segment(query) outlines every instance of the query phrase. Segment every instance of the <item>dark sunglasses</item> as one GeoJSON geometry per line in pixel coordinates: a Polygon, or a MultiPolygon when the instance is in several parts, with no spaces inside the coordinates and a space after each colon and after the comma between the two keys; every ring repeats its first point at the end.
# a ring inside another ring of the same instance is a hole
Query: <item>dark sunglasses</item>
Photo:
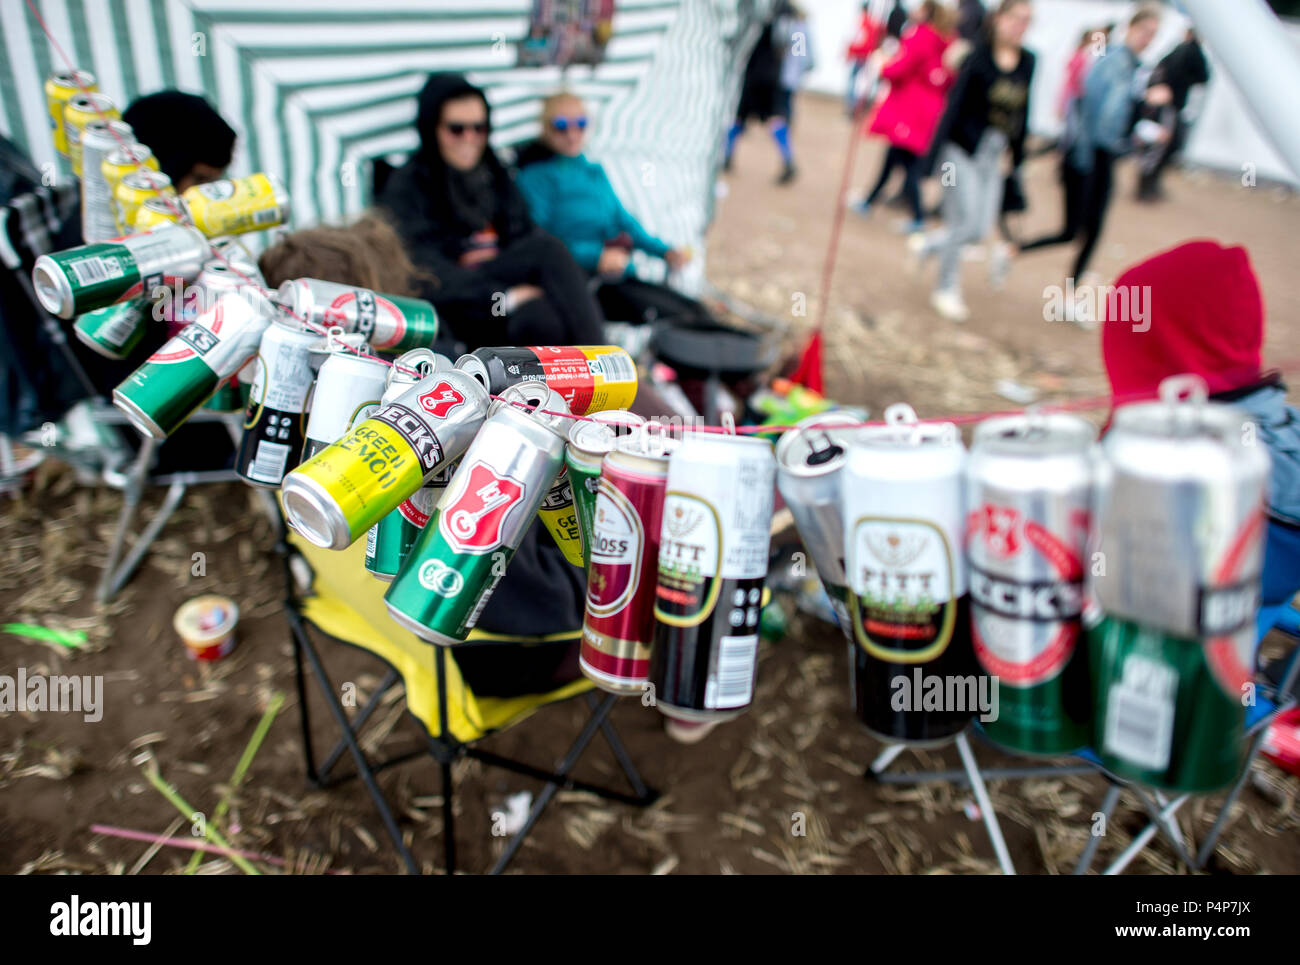
{"type": "Polygon", "coordinates": [[[457,122],[449,122],[442,125],[452,136],[459,137],[463,136],[470,131],[478,135],[486,135],[489,131],[489,124],[486,122],[478,122],[470,124],[457,122]]]}
{"type": "Polygon", "coordinates": [[[554,130],[561,133],[565,132],[569,129],[571,125],[580,131],[586,130],[588,122],[587,116],[579,116],[575,118],[557,117],[552,119],[551,124],[554,130]]]}

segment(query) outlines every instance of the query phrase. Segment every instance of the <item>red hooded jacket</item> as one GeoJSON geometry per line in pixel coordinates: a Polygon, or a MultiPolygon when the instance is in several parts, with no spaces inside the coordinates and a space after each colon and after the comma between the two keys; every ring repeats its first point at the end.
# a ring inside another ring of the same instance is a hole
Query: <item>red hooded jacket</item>
{"type": "Polygon", "coordinates": [[[890,90],[868,124],[868,133],[882,134],[893,144],[921,156],[926,154],[944,109],[946,94],[956,78],[943,63],[943,54],[951,42],[929,24],[920,24],[903,36],[899,52],[881,71],[882,78],[890,82],[890,90]]]}

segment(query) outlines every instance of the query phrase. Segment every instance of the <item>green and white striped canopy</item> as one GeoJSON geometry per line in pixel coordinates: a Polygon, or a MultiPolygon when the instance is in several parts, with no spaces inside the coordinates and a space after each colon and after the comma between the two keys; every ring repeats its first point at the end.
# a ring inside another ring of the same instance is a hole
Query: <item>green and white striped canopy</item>
{"type": "MultiPolygon", "coordinates": [[[[40,23],[77,66],[95,73],[101,90],[123,107],[139,95],[171,86],[207,96],[241,135],[232,174],[263,170],[281,175],[293,200],[295,226],[340,220],[363,209],[369,201],[369,158],[404,153],[415,147],[415,97],[430,70],[457,70],[485,88],[493,108],[494,144],[501,148],[537,134],[540,97],[565,87],[587,98],[594,126],[588,153],[603,162],[618,193],[649,229],[674,244],[699,244],[708,220],[719,141],[735,102],[737,81],[755,30],[754,0],[617,0],[605,61],[595,66],[516,68],[516,44],[526,33],[534,0],[30,0],[40,19],[23,0],[0,0],[0,129],[41,164],[55,164],[42,88],[44,77],[67,67],[40,23]]],[[[183,136],[185,118],[177,118],[178,136],[183,136]]]]}

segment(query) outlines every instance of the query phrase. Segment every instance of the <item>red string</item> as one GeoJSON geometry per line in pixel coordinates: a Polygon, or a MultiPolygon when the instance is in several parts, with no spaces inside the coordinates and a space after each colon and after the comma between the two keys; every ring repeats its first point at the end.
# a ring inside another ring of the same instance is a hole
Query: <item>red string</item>
{"type": "MultiPolygon", "coordinates": [[[[1034,407],[1032,411],[1047,413],[1095,410],[1155,398],[1154,391],[1110,396],[1098,396],[1034,407]]],[[[824,322],[830,277],[833,268],[844,204],[842,190],[836,201],[836,214],[827,259],[823,273],[823,289],[816,330],[820,331],[824,322]]],[[[998,411],[952,415],[918,420],[920,424],[933,423],[974,424],[991,418],[1026,414],[1030,409],[1009,409],[998,411]]],[[[24,1],[83,94],[91,94],[91,90],[80,83],[75,65],[55,38],[32,0],[24,1]]],[[[781,433],[797,427],[793,425],[752,425],[730,427],[697,425],[689,427],[691,431],[725,434],[781,433]]],[[[245,274],[209,243],[209,253],[254,288],[267,297],[275,294],[245,274]]],[[[582,421],[599,421],[588,416],[542,409],[489,393],[491,399],[504,401],[538,413],[582,421]]],[[[419,378],[419,372],[340,342],[342,347],[361,357],[377,361],[419,378]]],[[[319,325],[278,303],[279,309],[318,334],[327,335],[329,327],[319,325]]],[[[166,195],[160,195],[171,211],[183,223],[193,226],[186,211],[166,195]]],[[[858,136],[857,120],[855,116],[849,155],[842,181],[848,181],[858,136]]],[[[107,122],[112,119],[96,106],[95,111],[122,148],[129,146],[107,122]]],[[[866,421],[850,424],[834,423],[839,429],[887,425],[882,421],[866,421]]],[[[1282,372],[1300,370],[1300,358],[1273,367],[1282,372]]],[[[148,170],[142,162],[139,171],[148,170]]]]}

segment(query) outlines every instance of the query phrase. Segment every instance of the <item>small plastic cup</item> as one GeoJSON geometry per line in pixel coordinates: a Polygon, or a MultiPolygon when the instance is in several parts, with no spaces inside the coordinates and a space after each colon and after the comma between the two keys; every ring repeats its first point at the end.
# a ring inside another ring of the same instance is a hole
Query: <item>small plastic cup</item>
{"type": "Polygon", "coordinates": [[[205,595],[188,600],[177,609],[174,618],[174,628],[184,643],[191,659],[206,662],[220,660],[231,652],[235,645],[235,631],[239,614],[238,605],[228,598],[218,595],[205,595]]]}

